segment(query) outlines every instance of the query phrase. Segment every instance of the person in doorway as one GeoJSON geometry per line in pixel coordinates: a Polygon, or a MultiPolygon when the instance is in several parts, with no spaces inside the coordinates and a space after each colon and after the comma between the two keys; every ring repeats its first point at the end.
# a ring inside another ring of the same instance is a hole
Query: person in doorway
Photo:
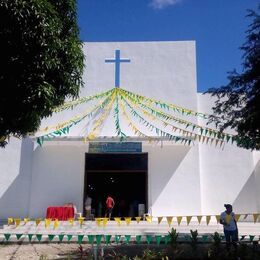
{"type": "Polygon", "coordinates": [[[106,205],[105,218],[108,216],[110,220],[112,213],[112,209],[114,208],[115,204],[114,199],[109,195],[108,194],[106,201],[106,205]]]}
{"type": "Polygon", "coordinates": [[[220,224],[222,224],[224,229],[224,233],[226,241],[227,248],[229,251],[231,244],[231,240],[232,242],[232,243],[236,250],[238,239],[238,229],[237,224],[235,218],[235,214],[233,211],[232,205],[230,204],[224,204],[224,206],[226,209],[225,211],[221,213],[220,220],[220,224]]]}
{"type": "Polygon", "coordinates": [[[92,198],[88,195],[87,194],[85,201],[86,218],[88,220],[90,219],[91,213],[92,198]]]}

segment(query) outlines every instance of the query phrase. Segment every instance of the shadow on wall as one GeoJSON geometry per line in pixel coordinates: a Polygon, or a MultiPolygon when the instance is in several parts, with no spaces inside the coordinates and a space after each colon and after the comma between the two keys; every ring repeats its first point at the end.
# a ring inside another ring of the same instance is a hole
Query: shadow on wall
{"type": "Polygon", "coordinates": [[[152,206],[164,191],[164,190],[168,183],[176,173],[177,170],[189,152],[192,147],[182,146],[165,146],[161,149],[158,149],[149,153],[149,169],[153,169],[153,173],[149,172],[149,179],[150,177],[149,183],[151,184],[152,194],[149,193],[151,198],[150,202],[152,206]],[[150,162],[154,164],[150,166],[150,162]]]}
{"type": "MultiPolygon", "coordinates": [[[[14,178],[10,185],[3,194],[0,198],[0,219],[5,219],[9,217],[19,217],[23,218],[28,216],[29,206],[30,191],[31,177],[31,171],[33,148],[33,141],[28,138],[22,139],[21,144],[21,148],[16,147],[12,148],[18,150],[14,153],[18,156],[15,158],[9,158],[15,161],[12,163],[21,163],[17,168],[19,172],[11,172],[14,178]]],[[[8,185],[5,181],[2,186],[8,185]]],[[[4,149],[9,149],[8,147],[4,149]]]]}
{"type": "Polygon", "coordinates": [[[260,162],[259,160],[253,171],[245,184],[242,188],[235,200],[234,199],[233,205],[235,212],[240,213],[259,213],[260,211],[260,162]]]}

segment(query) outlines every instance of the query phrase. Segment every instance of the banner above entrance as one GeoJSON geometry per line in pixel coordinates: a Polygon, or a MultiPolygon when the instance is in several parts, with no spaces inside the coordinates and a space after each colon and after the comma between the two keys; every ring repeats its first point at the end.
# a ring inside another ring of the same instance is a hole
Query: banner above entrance
{"type": "Polygon", "coordinates": [[[116,152],[125,153],[123,152],[128,153],[134,152],[132,153],[142,152],[142,143],[140,142],[90,142],[89,145],[89,153],[118,153],[116,152]]]}

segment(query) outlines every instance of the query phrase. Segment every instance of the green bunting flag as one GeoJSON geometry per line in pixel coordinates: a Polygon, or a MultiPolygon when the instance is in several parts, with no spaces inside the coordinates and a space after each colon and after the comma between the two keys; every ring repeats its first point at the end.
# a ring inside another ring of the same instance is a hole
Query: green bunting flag
{"type": "Polygon", "coordinates": [[[62,243],[64,236],[64,234],[60,234],[61,235],[58,235],[60,243],[61,241],[62,243]]]}
{"type": "Polygon", "coordinates": [[[255,236],[253,235],[249,235],[250,241],[251,243],[253,241],[255,236]]]}
{"type": "Polygon", "coordinates": [[[38,241],[41,241],[42,237],[42,234],[36,234],[36,237],[38,241]]]}
{"type": "Polygon", "coordinates": [[[49,234],[48,237],[49,241],[52,241],[54,239],[55,235],[49,234]]]}
{"type": "Polygon", "coordinates": [[[136,235],[136,242],[139,244],[141,241],[141,235],[136,235]]]}
{"type": "Polygon", "coordinates": [[[155,236],[157,245],[160,245],[161,240],[162,236],[161,235],[157,235],[155,236]]]}
{"type": "Polygon", "coordinates": [[[10,238],[11,234],[4,234],[5,239],[8,241],[10,238]]]}
{"type": "Polygon", "coordinates": [[[240,240],[244,240],[245,236],[246,235],[242,235],[240,240]]]}
{"type": "Polygon", "coordinates": [[[22,237],[23,234],[16,234],[17,241],[18,240],[22,237]]]}
{"type": "Polygon", "coordinates": [[[130,240],[131,236],[132,235],[125,235],[125,240],[127,245],[128,244],[130,240]]]}
{"type": "Polygon", "coordinates": [[[83,239],[84,235],[78,235],[78,242],[77,240],[78,244],[81,244],[83,239]]]}
{"type": "Polygon", "coordinates": [[[96,241],[97,245],[100,245],[101,243],[102,235],[96,235],[96,241]]]}
{"type": "Polygon", "coordinates": [[[88,239],[90,244],[93,244],[94,242],[94,235],[88,235],[88,239]]]}
{"type": "Polygon", "coordinates": [[[120,241],[121,235],[115,235],[115,242],[118,244],[120,241]]]}
{"type": "Polygon", "coordinates": [[[33,234],[28,234],[28,238],[31,243],[32,240],[33,234]]]}
{"type": "Polygon", "coordinates": [[[72,235],[67,235],[67,239],[69,242],[72,238],[72,235]]]}
{"type": "Polygon", "coordinates": [[[170,240],[170,236],[168,235],[167,234],[164,238],[165,245],[166,244],[168,244],[170,240]]]}
{"type": "Polygon", "coordinates": [[[152,241],[152,236],[150,235],[146,235],[146,240],[149,245],[152,241]]]}
{"type": "Polygon", "coordinates": [[[109,244],[111,239],[111,235],[106,235],[105,238],[106,245],[108,245],[109,244]]]}

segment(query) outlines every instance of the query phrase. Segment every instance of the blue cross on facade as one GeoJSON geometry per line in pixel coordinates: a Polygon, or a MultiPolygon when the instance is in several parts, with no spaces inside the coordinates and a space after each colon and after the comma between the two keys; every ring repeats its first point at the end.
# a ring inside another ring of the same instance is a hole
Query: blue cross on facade
{"type": "Polygon", "coordinates": [[[115,63],[115,87],[118,88],[120,87],[120,63],[123,62],[130,62],[130,59],[120,59],[120,50],[115,50],[115,59],[105,59],[105,62],[108,63],[115,63]]]}

